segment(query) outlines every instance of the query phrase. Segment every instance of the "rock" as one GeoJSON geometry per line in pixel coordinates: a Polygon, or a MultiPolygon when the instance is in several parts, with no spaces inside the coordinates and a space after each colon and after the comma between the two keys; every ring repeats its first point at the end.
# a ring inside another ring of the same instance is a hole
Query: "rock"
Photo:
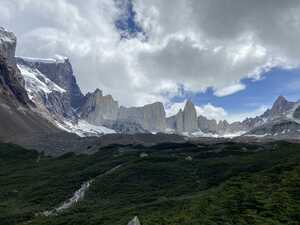
{"type": "Polygon", "coordinates": [[[188,100],[184,108],[183,113],[183,128],[184,132],[193,132],[197,130],[198,130],[197,112],[196,111],[194,104],[189,100],[188,100]]]}
{"type": "Polygon", "coordinates": [[[220,133],[225,134],[229,126],[229,123],[225,120],[221,120],[223,121],[219,121],[217,129],[219,134],[220,133]]]}
{"type": "Polygon", "coordinates": [[[123,121],[136,123],[141,125],[143,129],[144,129],[150,132],[164,132],[166,128],[166,126],[165,111],[162,103],[158,102],[155,103],[146,105],[142,107],[129,107],[131,108],[120,107],[118,115],[118,121],[123,121]]]}
{"type": "Polygon", "coordinates": [[[17,41],[16,37],[14,34],[14,33],[8,31],[1,27],[0,28],[0,54],[6,61],[8,65],[14,65],[15,63],[15,53],[17,41]]]}
{"type": "Polygon", "coordinates": [[[54,58],[48,59],[29,58],[23,57],[16,57],[17,63],[28,67],[32,69],[37,70],[41,73],[47,78],[66,91],[66,99],[70,102],[70,106],[75,109],[82,105],[84,100],[84,96],[81,91],[76,81],[75,75],[74,75],[72,66],[68,58],[60,56],[55,56],[54,58]]]}
{"type": "Polygon", "coordinates": [[[205,117],[200,115],[198,118],[198,126],[201,131],[205,133],[210,133],[214,134],[218,133],[218,129],[217,131],[218,126],[217,121],[213,119],[211,120],[210,120],[205,117]]]}
{"type": "Polygon", "coordinates": [[[92,93],[88,93],[86,96],[86,100],[80,110],[81,118],[82,118],[86,120],[90,123],[96,125],[101,125],[108,124],[112,125],[117,119],[119,109],[118,102],[113,99],[111,95],[102,96],[104,95],[103,94],[101,90],[97,89],[92,93]]]}
{"type": "Polygon", "coordinates": [[[146,153],[141,153],[139,157],[142,158],[147,158],[149,155],[146,153]]]}
{"type": "Polygon", "coordinates": [[[4,28],[0,28],[0,56],[1,66],[0,87],[0,91],[8,95],[13,95],[18,101],[24,105],[30,104],[32,103],[29,99],[25,89],[24,88],[24,80],[17,67],[15,61],[15,53],[17,40],[15,35],[11,32],[6,31],[4,28]]]}
{"type": "Polygon", "coordinates": [[[139,124],[134,122],[126,121],[117,121],[112,124],[113,125],[107,124],[103,124],[106,126],[114,130],[119,133],[129,134],[144,133],[148,133],[150,132],[145,129],[139,124]]]}
{"type": "Polygon", "coordinates": [[[176,115],[166,118],[166,121],[168,129],[173,130],[178,134],[182,134],[184,132],[183,117],[183,112],[181,108],[178,113],[176,115]]]}
{"type": "Polygon", "coordinates": [[[287,111],[292,109],[295,104],[294,102],[290,102],[286,100],[283,96],[279,96],[274,103],[270,111],[270,116],[278,116],[282,115],[282,114],[287,112],[287,111]]]}
{"type": "Polygon", "coordinates": [[[262,137],[271,136],[275,138],[287,137],[291,139],[300,137],[300,124],[297,123],[293,121],[291,121],[287,119],[281,119],[283,120],[279,120],[271,121],[253,129],[244,135],[247,136],[253,136],[262,137]]]}
{"type": "Polygon", "coordinates": [[[190,161],[194,160],[193,159],[191,156],[187,156],[185,159],[185,160],[190,161]]]}
{"type": "Polygon", "coordinates": [[[175,126],[176,132],[180,134],[184,132],[184,119],[183,112],[180,108],[180,111],[176,114],[175,119],[175,124],[176,124],[175,126]]]}
{"type": "Polygon", "coordinates": [[[76,99],[80,100],[83,96],[78,86],[77,86],[75,78],[73,74],[71,65],[67,59],[62,60],[56,59],[19,58],[16,59],[18,66],[25,81],[25,88],[31,99],[35,104],[40,114],[41,114],[50,120],[60,121],[69,120],[76,120],[77,116],[73,106],[77,106],[76,99]]]}
{"type": "Polygon", "coordinates": [[[296,119],[300,119],[300,106],[298,107],[297,107],[293,114],[293,117],[296,119]]]}
{"type": "Polygon", "coordinates": [[[174,129],[176,133],[181,134],[184,132],[191,133],[198,130],[198,122],[196,110],[194,105],[189,99],[186,104],[183,111],[182,112],[181,108],[177,114],[166,119],[167,123],[169,129],[174,129]]]}
{"type": "Polygon", "coordinates": [[[139,220],[137,216],[136,216],[126,225],[141,225],[139,220]]]}
{"type": "Polygon", "coordinates": [[[0,140],[6,142],[20,143],[18,141],[26,136],[33,136],[36,134],[56,132],[58,130],[51,124],[32,110],[34,105],[30,100],[24,87],[24,81],[15,63],[14,57],[16,45],[16,39],[14,35],[1,28],[0,31],[0,116],[1,120],[0,127],[0,140]]]}

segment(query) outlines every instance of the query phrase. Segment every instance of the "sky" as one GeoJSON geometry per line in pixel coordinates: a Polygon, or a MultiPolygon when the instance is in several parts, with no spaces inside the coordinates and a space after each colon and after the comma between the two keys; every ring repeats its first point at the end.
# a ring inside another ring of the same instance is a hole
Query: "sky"
{"type": "Polygon", "coordinates": [[[298,100],[300,96],[300,44],[300,0],[294,0],[173,0],[11,0],[0,0],[0,25],[15,33],[18,38],[17,55],[24,56],[46,58],[56,55],[63,55],[69,57],[79,84],[84,93],[99,88],[106,94],[111,94],[123,106],[138,106],[158,101],[164,102],[168,115],[174,114],[178,109],[183,107],[186,100],[191,99],[197,106],[197,112],[210,118],[234,121],[258,115],[270,107],[278,96],[282,95],[291,100],[298,100]]]}

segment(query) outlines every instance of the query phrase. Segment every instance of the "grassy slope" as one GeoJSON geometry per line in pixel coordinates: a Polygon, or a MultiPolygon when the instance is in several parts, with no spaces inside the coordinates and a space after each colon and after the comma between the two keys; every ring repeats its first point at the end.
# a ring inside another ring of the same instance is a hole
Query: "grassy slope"
{"type": "Polygon", "coordinates": [[[143,225],[164,224],[172,225],[203,224],[298,224],[300,212],[300,146],[295,144],[279,143],[260,146],[229,143],[210,146],[179,145],[160,145],[153,149],[129,148],[120,148],[116,147],[102,150],[93,156],[77,156],[69,154],[57,159],[52,159],[41,156],[39,163],[37,153],[23,150],[15,146],[0,145],[0,221],[4,224],[22,224],[23,220],[30,224],[112,224],[117,225],[126,224],[133,216],[138,215],[143,225]],[[57,206],[61,202],[72,195],[73,191],[79,188],[81,183],[99,175],[119,164],[124,165],[110,175],[96,178],[84,200],[71,209],[60,215],[52,217],[35,217],[34,213],[57,206]],[[149,157],[143,158],[139,157],[140,152],[148,152],[149,157]],[[185,160],[187,156],[193,156],[193,161],[185,160]]]}

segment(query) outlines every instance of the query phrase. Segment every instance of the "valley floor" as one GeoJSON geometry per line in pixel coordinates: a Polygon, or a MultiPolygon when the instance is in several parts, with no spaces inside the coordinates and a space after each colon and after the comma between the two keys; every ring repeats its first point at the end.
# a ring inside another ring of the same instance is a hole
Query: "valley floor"
{"type": "Polygon", "coordinates": [[[6,144],[0,144],[0,225],[28,224],[33,225],[112,225],[126,225],[133,217],[138,216],[142,225],[190,225],[203,224],[207,225],[236,224],[281,224],[298,225],[300,220],[300,144],[284,142],[278,142],[247,144],[229,142],[207,144],[196,143],[160,144],[152,147],[134,146],[111,146],[100,148],[94,155],[77,155],[69,153],[57,158],[51,158],[35,151],[26,150],[18,146],[6,144]],[[70,206],[46,216],[43,212],[58,208],[88,181],[91,181],[81,197],[77,199],[70,206]]]}

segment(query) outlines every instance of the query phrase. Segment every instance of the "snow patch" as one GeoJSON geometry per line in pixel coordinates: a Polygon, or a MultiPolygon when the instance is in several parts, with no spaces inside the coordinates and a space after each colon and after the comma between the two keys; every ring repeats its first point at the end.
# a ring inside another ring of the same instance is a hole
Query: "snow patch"
{"type": "Polygon", "coordinates": [[[38,58],[28,57],[18,56],[18,58],[20,58],[27,62],[32,63],[43,63],[52,64],[65,63],[67,59],[69,58],[64,56],[58,55],[56,55],[52,58],[38,58]]]}
{"type": "Polygon", "coordinates": [[[246,133],[244,132],[246,131],[242,131],[234,133],[228,133],[220,135],[220,134],[209,133],[205,133],[200,130],[197,131],[192,133],[190,133],[184,132],[183,135],[189,137],[202,137],[219,138],[232,138],[240,136],[246,133]]]}
{"type": "Polygon", "coordinates": [[[264,134],[259,135],[255,134],[250,134],[244,135],[248,137],[253,137],[262,138],[268,136],[272,136],[272,134],[268,133],[266,133],[264,134]]]}
{"type": "Polygon", "coordinates": [[[67,91],[66,90],[62,88],[49,79],[37,69],[32,69],[26,66],[22,65],[18,65],[19,70],[20,70],[23,77],[24,77],[25,83],[25,88],[31,100],[38,94],[42,92],[46,95],[54,91],[61,92],[59,93],[64,93],[67,91]]]}
{"type": "Polygon", "coordinates": [[[293,117],[294,113],[299,106],[300,108],[300,104],[298,101],[291,110],[287,113],[286,117],[292,121],[296,122],[296,123],[300,124],[300,120],[295,118],[294,119],[294,115],[293,117]]]}
{"type": "Polygon", "coordinates": [[[74,123],[67,121],[63,121],[63,123],[58,123],[60,122],[56,121],[56,125],[61,129],[71,133],[74,133],[81,137],[94,136],[100,136],[105,134],[109,134],[116,133],[116,131],[103,126],[99,126],[93,125],[84,120],[79,120],[78,122],[74,124],[74,123]]]}
{"type": "Polygon", "coordinates": [[[14,34],[6,30],[5,28],[1,27],[0,28],[0,43],[2,42],[11,43],[9,44],[14,44],[16,42],[16,38],[14,34]]]}

